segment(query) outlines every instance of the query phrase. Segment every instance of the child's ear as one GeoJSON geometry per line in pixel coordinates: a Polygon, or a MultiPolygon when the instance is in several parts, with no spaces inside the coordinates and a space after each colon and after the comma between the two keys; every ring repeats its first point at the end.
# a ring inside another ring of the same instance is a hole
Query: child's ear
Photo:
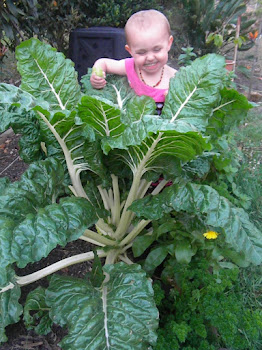
{"type": "Polygon", "coordinates": [[[125,46],[125,50],[129,52],[128,53],[132,56],[130,47],[126,44],[125,46]]]}
{"type": "Polygon", "coordinates": [[[168,45],[168,51],[169,51],[172,45],[173,41],[173,37],[174,36],[170,35],[168,45]]]}

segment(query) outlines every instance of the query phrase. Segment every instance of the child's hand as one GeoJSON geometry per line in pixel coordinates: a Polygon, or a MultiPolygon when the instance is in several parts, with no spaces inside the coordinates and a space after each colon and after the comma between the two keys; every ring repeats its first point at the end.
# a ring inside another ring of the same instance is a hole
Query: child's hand
{"type": "Polygon", "coordinates": [[[90,78],[91,85],[96,89],[102,89],[106,85],[105,74],[102,69],[101,67],[93,67],[92,72],[92,74],[90,78]]]}

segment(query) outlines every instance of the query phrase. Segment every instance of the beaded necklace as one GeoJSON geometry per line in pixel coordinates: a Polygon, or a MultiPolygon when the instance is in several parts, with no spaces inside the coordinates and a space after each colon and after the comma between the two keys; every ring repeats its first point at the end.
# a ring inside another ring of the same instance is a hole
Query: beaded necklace
{"type": "Polygon", "coordinates": [[[147,84],[144,79],[142,75],[142,73],[140,69],[139,71],[139,75],[142,82],[146,85],[154,88],[158,86],[161,82],[163,77],[164,71],[164,66],[163,66],[161,74],[160,79],[156,84],[152,86],[147,84]]]}

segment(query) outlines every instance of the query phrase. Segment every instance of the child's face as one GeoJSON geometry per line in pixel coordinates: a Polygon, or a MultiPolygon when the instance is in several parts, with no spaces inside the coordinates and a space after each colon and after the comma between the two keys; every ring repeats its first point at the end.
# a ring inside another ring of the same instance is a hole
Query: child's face
{"type": "Polygon", "coordinates": [[[135,65],[137,69],[142,71],[148,74],[154,74],[161,70],[163,66],[167,63],[168,59],[168,53],[171,47],[173,39],[169,34],[166,28],[163,24],[152,26],[145,30],[133,29],[129,36],[129,45],[126,45],[126,49],[131,55],[134,59],[135,65]]]}

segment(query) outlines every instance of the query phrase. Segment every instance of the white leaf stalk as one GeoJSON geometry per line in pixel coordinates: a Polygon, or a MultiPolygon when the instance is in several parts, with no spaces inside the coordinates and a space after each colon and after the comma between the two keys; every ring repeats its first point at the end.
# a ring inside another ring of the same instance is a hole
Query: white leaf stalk
{"type": "MultiPolygon", "coordinates": [[[[94,253],[92,252],[86,252],[88,253],[84,253],[80,254],[64,259],[45,268],[31,274],[24,276],[21,277],[17,276],[16,279],[16,284],[21,287],[29,284],[39,280],[60,270],[67,267],[75,264],[84,262],[89,261],[94,259],[94,253]]],[[[0,293],[2,293],[6,291],[15,287],[15,284],[14,284],[10,282],[9,285],[6,286],[1,289],[0,288],[0,293]]],[[[98,250],[97,253],[98,257],[102,258],[106,256],[107,254],[106,252],[102,250],[98,250]]]]}
{"type": "MultiPolygon", "coordinates": [[[[17,285],[21,287],[37,281],[60,270],[75,264],[93,260],[94,258],[94,252],[88,252],[86,253],[79,254],[59,261],[45,268],[31,274],[24,276],[16,276],[14,283],[10,282],[7,286],[0,288],[0,294],[12,289],[17,285]]],[[[133,262],[126,256],[126,251],[133,245],[129,244],[122,248],[120,248],[109,251],[109,253],[103,250],[97,250],[97,254],[99,258],[107,257],[108,263],[114,263],[118,256],[120,256],[124,259],[130,264],[133,262]]]]}
{"type": "Polygon", "coordinates": [[[72,152],[68,150],[65,140],[68,135],[67,133],[62,139],[60,136],[53,125],[47,119],[44,114],[39,111],[38,110],[38,114],[48,127],[55,137],[62,149],[64,154],[68,170],[72,183],[71,190],[75,195],[79,197],[83,197],[89,200],[84,190],[81,182],[80,175],[81,171],[85,169],[83,168],[81,169],[78,164],[74,164],[74,161],[71,156],[72,152]]]}
{"type": "Polygon", "coordinates": [[[128,208],[134,201],[140,197],[137,196],[138,190],[141,184],[141,179],[144,174],[147,170],[146,165],[153,153],[156,147],[162,136],[162,133],[159,134],[150,147],[148,148],[147,152],[136,167],[134,174],[132,185],[130,190],[123,210],[118,227],[117,227],[115,235],[116,239],[121,239],[125,234],[132,220],[132,212],[128,208]]]}

